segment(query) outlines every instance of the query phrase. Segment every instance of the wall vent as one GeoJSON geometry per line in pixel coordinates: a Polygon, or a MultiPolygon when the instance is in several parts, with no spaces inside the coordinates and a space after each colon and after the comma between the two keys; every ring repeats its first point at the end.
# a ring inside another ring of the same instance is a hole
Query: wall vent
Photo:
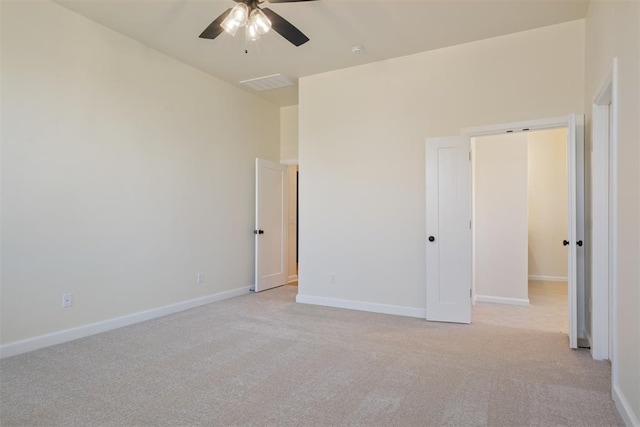
{"type": "Polygon", "coordinates": [[[265,91],[279,88],[284,87],[291,86],[295,83],[291,79],[281,74],[276,74],[267,76],[250,79],[238,82],[243,85],[245,85],[257,91],[265,91]]]}

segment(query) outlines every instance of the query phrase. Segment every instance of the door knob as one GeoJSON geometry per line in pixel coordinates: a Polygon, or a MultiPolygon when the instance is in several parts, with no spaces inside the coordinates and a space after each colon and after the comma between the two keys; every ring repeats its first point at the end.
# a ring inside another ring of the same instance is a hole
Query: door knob
{"type": "Polygon", "coordinates": [[[264,231],[262,230],[254,230],[254,234],[264,234],[264,231]]]}
{"type": "Polygon", "coordinates": [[[583,246],[583,242],[584,241],[580,240],[576,242],[577,246],[581,247],[583,246]]]}
{"type": "Polygon", "coordinates": [[[428,238],[429,242],[433,242],[435,241],[435,237],[433,236],[429,236],[428,238]]]}
{"type": "Polygon", "coordinates": [[[564,246],[568,246],[569,245],[569,241],[567,240],[563,240],[563,244],[564,246]]]}

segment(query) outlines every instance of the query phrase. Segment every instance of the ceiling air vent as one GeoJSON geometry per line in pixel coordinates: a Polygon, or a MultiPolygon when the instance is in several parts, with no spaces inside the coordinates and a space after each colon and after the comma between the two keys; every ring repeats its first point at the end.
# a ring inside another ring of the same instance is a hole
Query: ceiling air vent
{"type": "Polygon", "coordinates": [[[262,77],[241,81],[239,83],[247,86],[257,91],[264,91],[290,86],[295,83],[287,77],[281,74],[275,74],[268,76],[262,77]]]}

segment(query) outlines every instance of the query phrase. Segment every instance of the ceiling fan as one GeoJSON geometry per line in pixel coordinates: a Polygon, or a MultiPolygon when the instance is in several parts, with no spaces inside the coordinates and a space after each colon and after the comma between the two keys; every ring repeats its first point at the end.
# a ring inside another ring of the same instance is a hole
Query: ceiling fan
{"type": "MultiPolygon", "coordinates": [[[[237,4],[232,8],[228,9],[219,16],[200,34],[199,38],[214,39],[224,31],[234,36],[239,28],[245,27],[247,40],[253,41],[258,39],[260,35],[267,33],[271,28],[297,47],[309,41],[309,38],[293,25],[281,16],[270,9],[259,7],[265,0],[234,0],[237,4]]],[[[272,3],[277,3],[310,1],[315,0],[266,0],[272,3]]]]}

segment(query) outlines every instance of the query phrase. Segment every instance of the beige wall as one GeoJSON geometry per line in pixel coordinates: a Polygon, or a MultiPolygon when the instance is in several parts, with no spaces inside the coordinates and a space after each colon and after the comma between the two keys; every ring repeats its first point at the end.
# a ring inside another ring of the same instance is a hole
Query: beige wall
{"type": "Polygon", "coordinates": [[[288,164],[298,164],[298,105],[293,106],[283,107],[280,108],[280,158],[281,162],[288,164]]]}
{"type": "Polygon", "coordinates": [[[567,187],[567,129],[554,129],[531,132],[527,132],[528,158],[528,272],[530,278],[544,280],[567,280],[568,250],[560,243],[567,238],[568,202],[567,187]]]}
{"type": "Polygon", "coordinates": [[[639,68],[640,48],[640,1],[591,1],[586,20],[586,89],[585,110],[590,117],[592,101],[611,66],[613,57],[618,57],[619,64],[618,165],[619,200],[618,205],[618,298],[617,317],[618,325],[617,378],[614,387],[614,396],[618,395],[625,401],[636,422],[640,422],[640,265],[638,257],[640,250],[640,120],[640,72],[639,68]]]}
{"type": "Polygon", "coordinates": [[[474,138],[473,145],[474,160],[473,167],[474,207],[474,265],[475,295],[479,300],[508,303],[528,304],[527,253],[527,133],[522,133],[495,135],[474,138]]]}
{"type": "Polygon", "coordinates": [[[250,285],[253,281],[254,158],[279,159],[279,108],[49,2],[2,2],[2,297],[2,344],[250,285]],[[61,293],[73,292],[74,308],[61,308],[61,293]],[[196,272],[204,272],[204,284],[196,284],[196,272]]]}
{"type": "Polygon", "coordinates": [[[299,112],[300,126],[300,206],[300,295],[306,298],[329,298],[425,310],[425,137],[455,135],[466,127],[559,116],[584,110],[584,20],[563,24],[307,77],[300,80],[299,112]],[[331,283],[331,274],[335,274],[335,283],[331,283]]]}

